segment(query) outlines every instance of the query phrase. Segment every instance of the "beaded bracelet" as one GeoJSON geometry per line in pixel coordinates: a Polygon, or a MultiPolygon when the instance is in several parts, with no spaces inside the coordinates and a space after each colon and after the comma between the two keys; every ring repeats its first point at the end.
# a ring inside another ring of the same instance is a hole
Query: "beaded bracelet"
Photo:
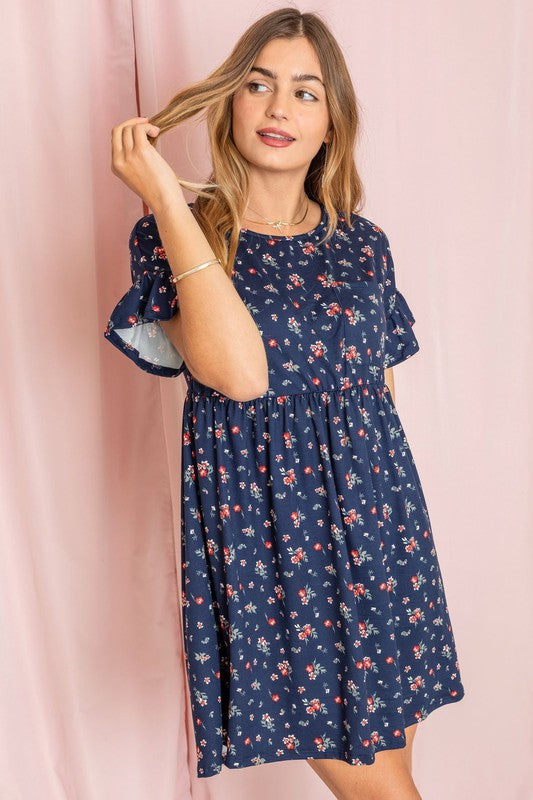
{"type": "Polygon", "coordinates": [[[214,259],[203,263],[187,271],[176,276],[172,276],[169,281],[175,284],[180,280],[185,277],[206,267],[214,263],[221,263],[219,259],[214,259]]]}

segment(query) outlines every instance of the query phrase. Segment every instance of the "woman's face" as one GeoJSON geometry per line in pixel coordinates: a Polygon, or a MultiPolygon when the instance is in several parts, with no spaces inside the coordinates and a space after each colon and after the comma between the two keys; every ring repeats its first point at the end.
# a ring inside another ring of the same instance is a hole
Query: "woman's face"
{"type": "Polygon", "coordinates": [[[314,49],[305,37],[292,39],[275,38],[264,46],[255,60],[253,67],[262,68],[251,70],[244,85],[234,94],[232,109],[232,131],[235,144],[243,157],[256,168],[271,171],[302,171],[304,178],[310,163],[324,141],[329,142],[330,119],[320,64],[314,49]],[[278,128],[293,138],[292,143],[262,136],[257,132],[265,128],[278,128]]]}

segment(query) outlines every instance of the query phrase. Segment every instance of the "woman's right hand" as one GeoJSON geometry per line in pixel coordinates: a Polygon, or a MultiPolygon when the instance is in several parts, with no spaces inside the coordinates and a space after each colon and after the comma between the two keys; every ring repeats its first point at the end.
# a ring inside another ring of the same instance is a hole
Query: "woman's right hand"
{"type": "Polygon", "coordinates": [[[168,199],[183,194],[175,172],[149,141],[148,136],[157,136],[160,128],[148,122],[146,117],[135,117],[112,128],[112,172],[116,175],[152,209],[168,201],[168,199]]]}

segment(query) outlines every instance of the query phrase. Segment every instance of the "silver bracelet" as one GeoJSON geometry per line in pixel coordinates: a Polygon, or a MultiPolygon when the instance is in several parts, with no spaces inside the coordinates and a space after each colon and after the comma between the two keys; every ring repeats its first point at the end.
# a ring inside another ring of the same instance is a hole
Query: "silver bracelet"
{"type": "Polygon", "coordinates": [[[214,263],[221,263],[219,259],[214,259],[203,263],[187,271],[176,276],[172,276],[169,281],[175,284],[180,280],[185,277],[206,267],[214,263]]]}

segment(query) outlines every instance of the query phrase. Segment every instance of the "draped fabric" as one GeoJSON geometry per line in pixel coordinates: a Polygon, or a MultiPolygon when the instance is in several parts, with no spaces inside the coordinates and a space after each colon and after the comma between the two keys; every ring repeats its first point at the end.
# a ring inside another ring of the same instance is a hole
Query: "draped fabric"
{"type": "MultiPolygon", "coordinates": [[[[185,391],[184,375],[171,381],[137,368],[102,337],[110,311],[131,285],[129,238],[135,222],[151,211],[110,171],[110,129],[129,117],[153,115],[182,87],[206,75],[227,56],[237,37],[264,11],[239,1],[231,6],[126,0],[48,6],[25,1],[4,5],[1,96],[2,248],[1,258],[3,387],[1,392],[0,681],[2,695],[0,797],[9,800],[187,800],[191,797],[330,797],[330,792],[303,760],[230,771],[198,781],[193,720],[187,696],[180,608],[179,528],[181,413],[185,391]]],[[[531,556],[528,503],[531,480],[531,236],[532,8],[525,0],[441,4],[349,3],[338,1],[314,7],[329,23],[345,53],[361,106],[362,133],[357,153],[365,187],[364,217],[378,220],[390,236],[405,298],[415,313],[420,352],[395,370],[396,402],[425,487],[468,697],[421,723],[414,746],[414,774],[423,797],[523,796],[532,778],[526,771],[532,699],[520,677],[527,675],[531,556]],[[513,677],[513,701],[505,685],[513,677]]],[[[209,175],[204,127],[195,121],[162,137],[160,150],[180,175],[196,181],[209,175]]],[[[398,294],[390,315],[407,313],[398,294]]]]}

